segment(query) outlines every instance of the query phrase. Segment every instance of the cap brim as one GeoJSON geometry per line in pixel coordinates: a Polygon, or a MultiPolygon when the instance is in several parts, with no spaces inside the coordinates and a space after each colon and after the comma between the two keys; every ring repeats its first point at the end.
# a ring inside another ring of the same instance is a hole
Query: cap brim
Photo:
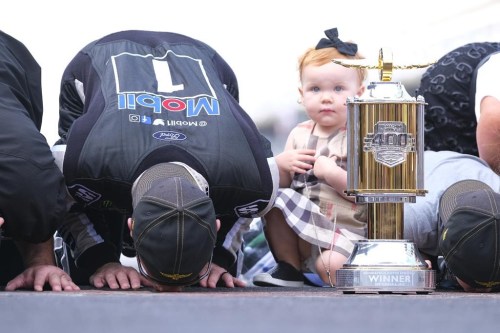
{"type": "Polygon", "coordinates": [[[441,197],[439,205],[439,214],[442,224],[444,225],[446,224],[457,205],[457,197],[464,193],[476,191],[481,190],[492,190],[490,186],[480,181],[471,179],[466,179],[468,180],[463,180],[456,183],[447,188],[441,197]]]}

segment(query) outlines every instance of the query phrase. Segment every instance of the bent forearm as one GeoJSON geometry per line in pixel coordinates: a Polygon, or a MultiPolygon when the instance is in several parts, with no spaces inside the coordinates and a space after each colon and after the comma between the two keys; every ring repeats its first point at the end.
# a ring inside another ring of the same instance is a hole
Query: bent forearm
{"type": "Polygon", "coordinates": [[[20,252],[23,259],[24,264],[26,268],[35,266],[40,265],[56,265],[54,253],[53,248],[53,237],[46,241],[41,243],[30,243],[22,241],[16,241],[16,245],[20,252]]]}
{"type": "Polygon", "coordinates": [[[491,168],[500,175],[500,101],[494,97],[486,96],[481,103],[481,113],[477,128],[476,136],[479,153],[479,157],[488,163],[491,168]]]}
{"type": "Polygon", "coordinates": [[[355,198],[351,196],[349,196],[344,192],[347,188],[347,171],[337,166],[333,171],[325,174],[325,182],[334,188],[340,196],[341,195],[344,199],[354,202],[355,198]]]}

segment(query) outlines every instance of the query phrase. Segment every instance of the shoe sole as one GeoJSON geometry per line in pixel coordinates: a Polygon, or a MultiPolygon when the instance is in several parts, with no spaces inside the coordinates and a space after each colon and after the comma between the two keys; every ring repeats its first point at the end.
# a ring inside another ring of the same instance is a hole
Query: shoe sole
{"type": "Polygon", "coordinates": [[[304,284],[305,285],[303,281],[286,281],[278,279],[276,279],[269,275],[264,275],[266,276],[255,276],[253,280],[253,284],[256,286],[282,287],[304,287],[304,284]]]}

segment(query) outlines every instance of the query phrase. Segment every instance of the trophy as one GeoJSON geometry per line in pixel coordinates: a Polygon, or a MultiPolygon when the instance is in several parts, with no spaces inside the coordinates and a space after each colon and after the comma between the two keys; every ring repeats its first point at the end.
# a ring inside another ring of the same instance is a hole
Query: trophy
{"type": "Polygon", "coordinates": [[[353,293],[411,293],[426,294],[435,290],[435,271],[429,269],[413,242],[403,239],[404,217],[404,203],[415,203],[417,196],[425,196],[427,191],[423,189],[423,150],[424,109],[425,103],[423,96],[411,97],[400,82],[391,82],[393,69],[417,68],[429,65],[393,66],[391,53],[386,49],[380,49],[378,65],[374,66],[359,64],[359,60],[333,60],[333,62],[345,66],[380,70],[380,82],[370,82],[364,95],[347,99],[347,160],[348,176],[346,194],[355,197],[355,202],[367,204],[368,238],[356,242],[352,253],[343,267],[336,272],[336,288],[346,294],[353,293]]]}

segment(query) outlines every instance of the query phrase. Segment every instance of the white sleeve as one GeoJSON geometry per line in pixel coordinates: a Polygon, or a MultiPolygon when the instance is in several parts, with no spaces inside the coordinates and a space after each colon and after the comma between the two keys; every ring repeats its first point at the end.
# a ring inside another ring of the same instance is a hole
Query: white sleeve
{"type": "Polygon", "coordinates": [[[271,157],[267,159],[269,166],[272,178],[273,185],[273,189],[271,197],[268,204],[266,208],[258,213],[256,217],[261,217],[268,213],[274,205],[274,203],[276,199],[277,193],[279,186],[279,170],[276,162],[274,157],[271,157]]]}
{"type": "Polygon", "coordinates": [[[56,164],[61,171],[62,173],[63,169],[63,166],[64,158],[66,150],[66,144],[63,144],[59,145],[55,145],[51,147],[50,148],[56,164]]]}
{"type": "Polygon", "coordinates": [[[479,121],[480,113],[480,104],[483,98],[487,96],[491,96],[496,98],[500,101],[500,86],[498,83],[498,73],[500,73],[500,52],[495,54],[491,55],[489,59],[479,68],[477,72],[476,83],[475,106],[476,119],[479,121]]]}

